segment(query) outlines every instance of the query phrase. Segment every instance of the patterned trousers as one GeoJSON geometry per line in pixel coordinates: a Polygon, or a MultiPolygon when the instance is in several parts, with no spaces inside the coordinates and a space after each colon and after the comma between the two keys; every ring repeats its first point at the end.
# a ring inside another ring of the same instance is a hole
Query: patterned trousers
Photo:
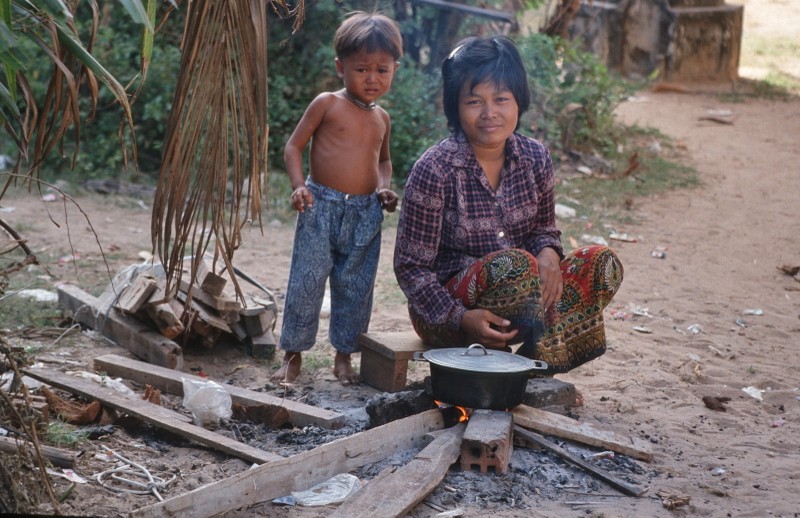
{"type": "MultiPolygon", "coordinates": [[[[451,279],[444,287],[468,309],[486,309],[510,321],[519,331],[515,343],[522,343],[516,353],[547,362],[549,374],[568,371],[603,354],[607,348],[602,311],[608,305],[621,284],[623,276],[623,267],[614,251],[604,246],[587,246],[573,251],[561,263],[564,291],[561,300],[545,313],[541,304],[542,297],[537,261],[533,255],[521,249],[501,250],[483,257],[451,279]]],[[[457,347],[469,345],[467,336],[462,331],[454,331],[446,325],[429,325],[411,311],[411,318],[415,331],[431,347],[457,347]]]]}

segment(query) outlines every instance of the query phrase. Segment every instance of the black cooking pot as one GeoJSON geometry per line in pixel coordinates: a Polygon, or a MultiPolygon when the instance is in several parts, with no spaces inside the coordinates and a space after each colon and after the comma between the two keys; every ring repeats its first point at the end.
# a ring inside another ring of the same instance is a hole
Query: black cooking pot
{"type": "Polygon", "coordinates": [[[489,349],[480,344],[473,344],[466,348],[444,348],[415,353],[414,359],[428,361],[430,365],[432,394],[436,400],[462,407],[501,410],[512,408],[520,404],[523,398],[530,374],[534,371],[548,369],[546,362],[531,359],[511,353],[489,349]]]}

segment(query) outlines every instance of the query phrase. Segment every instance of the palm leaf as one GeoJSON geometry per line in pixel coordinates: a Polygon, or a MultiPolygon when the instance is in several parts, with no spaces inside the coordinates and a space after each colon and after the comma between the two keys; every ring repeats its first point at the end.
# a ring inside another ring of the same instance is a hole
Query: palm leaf
{"type": "Polygon", "coordinates": [[[266,173],[267,136],[267,12],[264,0],[197,0],[189,3],[181,48],[181,66],[166,131],[165,146],[153,208],[151,231],[153,246],[166,270],[168,294],[181,277],[183,257],[187,249],[193,258],[189,279],[194,279],[197,266],[213,241],[213,269],[221,260],[241,297],[231,262],[235,251],[241,244],[241,227],[251,219],[261,223],[262,201],[262,173],[266,173]]]}

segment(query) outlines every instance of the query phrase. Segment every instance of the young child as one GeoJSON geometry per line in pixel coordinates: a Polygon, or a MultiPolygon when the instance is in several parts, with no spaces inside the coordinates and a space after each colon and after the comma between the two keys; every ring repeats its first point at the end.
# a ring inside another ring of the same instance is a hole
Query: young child
{"type": "Polygon", "coordinates": [[[280,344],[285,353],[282,367],[271,376],[274,381],[293,382],[300,373],[302,351],[308,351],[315,343],[326,282],[330,278],[331,300],[329,339],[335,349],[334,374],[344,385],[360,382],[360,377],[351,366],[351,353],[358,351],[358,335],[367,330],[371,314],[373,290],[380,250],[383,209],[393,213],[399,198],[389,187],[392,171],[390,159],[390,116],[375,103],[390,87],[402,53],[402,37],[395,22],[383,15],[357,12],[347,18],[338,29],[334,38],[336,72],[345,85],[341,91],[320,93],[309,105],[286,145],[284,159],[293,189],[290,202],[298,213],[280,344]],[[309,177],[304,179],[301,156],[311,141],[309,177]]]}

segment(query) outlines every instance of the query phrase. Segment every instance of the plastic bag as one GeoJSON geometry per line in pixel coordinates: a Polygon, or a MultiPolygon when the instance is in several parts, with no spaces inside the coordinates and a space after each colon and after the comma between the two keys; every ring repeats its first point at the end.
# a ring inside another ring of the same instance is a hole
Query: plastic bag
{"type": "Polygon", "coordinates": [[[306,506],[320,506],[342,502],[351,494],[360,489],[361,485],[358,477],[347,473],[343,473],[335,476],[305,491],[293,492],[291,494],[295,499],[297,505],[306,506]]]}
{"type": "Polygon", "coordinates": [[[182,378],[184,394],[183,406],[192,413],[195,425],[206,427],[214,427],[219,425],[220,420],[229,419],[232,414],[232,401],[229,393],[220,385],[212,381],[198,381],[182,378]]]}

